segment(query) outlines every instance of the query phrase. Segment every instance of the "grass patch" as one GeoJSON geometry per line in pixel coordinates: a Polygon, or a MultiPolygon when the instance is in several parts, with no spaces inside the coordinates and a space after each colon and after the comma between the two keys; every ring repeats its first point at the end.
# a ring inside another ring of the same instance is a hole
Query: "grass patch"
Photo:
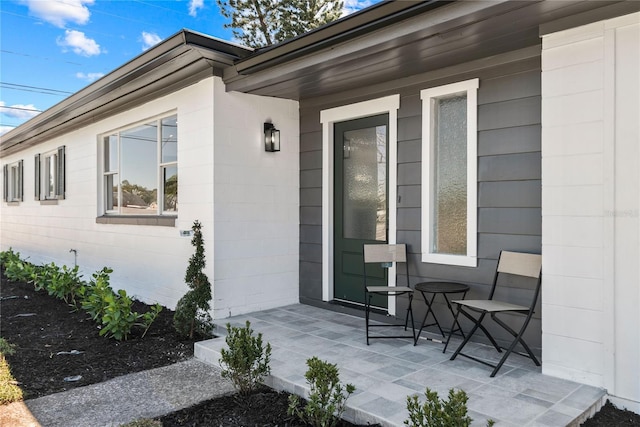
{"type": "Polygon", "coordinates": [[[140,419],[142,420],[138,420],[125,424],[124,424],[119,427],[162,427],[162,422],[151,419],[140,419]]]}
{"type": "Polygon", "coordinates": [[[0,406],[14,402],[23,400],[23,395],[22,390],[18,387],[15,379],[11,374],[9,365],[5,358],[5,355],[12,354],[14,353],[14,346],[9,343],[3,338],[0,337],[0,406]]]}

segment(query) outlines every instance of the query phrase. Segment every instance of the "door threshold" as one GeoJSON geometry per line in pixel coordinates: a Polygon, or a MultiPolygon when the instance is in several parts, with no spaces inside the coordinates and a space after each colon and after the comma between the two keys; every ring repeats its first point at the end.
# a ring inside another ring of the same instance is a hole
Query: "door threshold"
{"type": "MultiPolygon", "coordinates": [[[[345,307],[364,311],[366,306],[362,303],[338,299],[334,299],[331,301],[329,301],[329,304],[339,305],[345,307]]],[[[388,311],[386,308],[371,306],[370,309],[372,313],[384,315],[388,315],[388,311]]]]}

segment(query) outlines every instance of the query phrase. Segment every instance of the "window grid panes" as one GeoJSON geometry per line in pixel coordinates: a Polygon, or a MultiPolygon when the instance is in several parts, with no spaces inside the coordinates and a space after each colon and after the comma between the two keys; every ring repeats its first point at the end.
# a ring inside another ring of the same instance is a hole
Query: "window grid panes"
{"type": "Polygon", "coordinates": [[[44,199],[56,199],[57,179],[57,153],[53,153],[44,156],[44,172],[43,176],[44,182],[43,181],[44,199]]]}
{"type": "Polygon", "coordinates": [[[177,117],[173,115],[129,128],[103,138],[105,213],[128,215],[142,215],[177,214],[177,117]]]}
{"type": "Polygon", "coordinates": [[[10,188],[9,201],[20,201],[21,186],[22,188],[20,169],[18,164],[10,165],[10,188]]]}

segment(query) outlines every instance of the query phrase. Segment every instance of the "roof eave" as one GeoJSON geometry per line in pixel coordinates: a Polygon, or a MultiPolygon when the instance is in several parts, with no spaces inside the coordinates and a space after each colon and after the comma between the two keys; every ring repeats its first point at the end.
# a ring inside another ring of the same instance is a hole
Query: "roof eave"
{"type": "Polygon", "coordinates": [[[222,69],[231,65],[238,59],[251,53],[251,49],[187,30],[182,30],[98,80],[77,92],[23,124],[0,137],[0,155],[7,155],[40,142],[44,139],[67,132],[86,122],[87,117],[95,118],[104,114],[105,109],[111,111],[115,105],[130,105],[142,102],[138,92],[148,85],[161,81],[169,88],[178,83],[173,81],[180,75],[183,83],[190,81],[194,78],[203,78],[207,75],[222,74],[222,69]]]}

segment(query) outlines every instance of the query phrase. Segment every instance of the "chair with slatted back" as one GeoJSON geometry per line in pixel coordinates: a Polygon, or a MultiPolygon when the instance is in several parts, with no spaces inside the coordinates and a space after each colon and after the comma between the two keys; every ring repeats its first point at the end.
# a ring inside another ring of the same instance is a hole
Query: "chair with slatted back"
{"type": "Polygon", "coordinates": [[[364,255],[364,277],[365,299],[366,341],[369,346],[369,339],[396,338],[412,338],[415,346],[417,340],[415,334],[415,328],[412,309],[413,291],[409,284],[409,277],[407,256],[405,244],[365,244],[363,249],[364,255]],[[408,308],[406,313],[404,325],[395,324],[379,323],[371,324],[370,320],[372,299],[374,295],[391,296],[395,296],[408,295],[408,308]],[[406,279],[406,286],[373,286],[367,284],[368,271],[367,264],[378,263],[384,268],[388,269],[395,263],[398,269],[400,264],[404,265],[404,275],[406,279]],[[407,331],[409,319],[411,323],[412,335],[379,335],[371,336],[369,332],[370,328],[392,327],[403,327],[407,331]]]}
{"type": "Polygon", "coordinates": [[[523,338],[526,329],[534,313],[534,309],[540,292],[541,284],[541,255],[505,251],[501,251],[491,290],[487,300],[456,300],[452,301],[458,308],[456,319],[461,314],[473,322],[474,326],[449,360],[453,360],[459,355],[463,356],[494,368],[490,376],[494,377],[512,352],[531,358],[537,367],[540,363],[523,338]],[[461,352],[478,329],[484,333],[498,352],[506,351],[496,366],[483,360],[461,352]],[[501,286],[516,287],[527,290],[530,297],[528,305],[520,305],[494,299],[496,289],[501,286]],[[491,320],[510,334],[514,338],[507,348],[499,346],[496,341],[483,324],[487,314],[491,320]],[[525,316],[521,326],[517,332],[497,316],[508,313],[525,316]],[[518,343],[523,347],[526,353],[513,351],[518,343]]]}

